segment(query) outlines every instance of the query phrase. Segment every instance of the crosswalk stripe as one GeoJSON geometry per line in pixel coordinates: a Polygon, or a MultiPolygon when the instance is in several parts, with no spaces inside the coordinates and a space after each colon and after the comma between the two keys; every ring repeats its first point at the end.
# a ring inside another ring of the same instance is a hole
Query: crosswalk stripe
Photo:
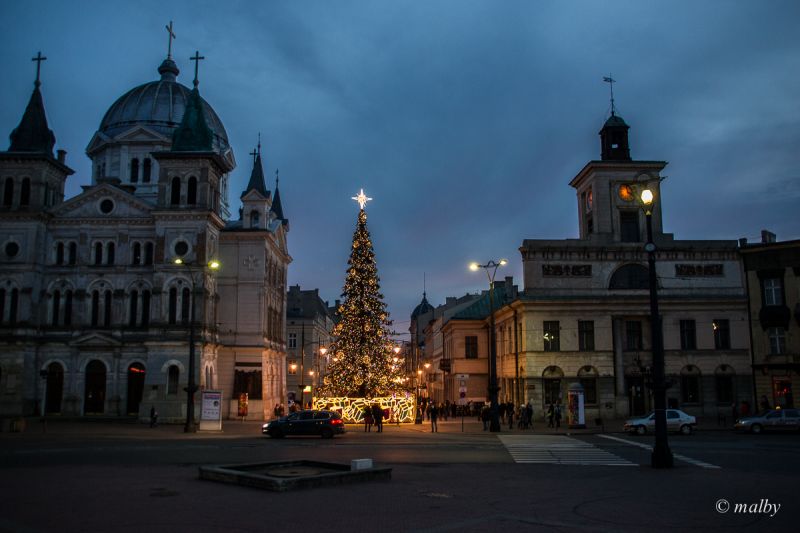
{"type": "MultiPolygon", "coordinates": [[[[687,457],[681,454],[672,453],[674,458],[675,458],[693,465],[708,469],[721,469],[720,466],[687,457]]],[[[643,443],[635,442],[625,439],[608,435],[599,435],[600,437],[624,443],[630,445],[639,447],[647,450],[652,451],[653,447],[643,443]]]]}
{"type": "Polygon", "coordinates": [[[564,436],[536,435],[500,435],[499,438],[516,463],[603,466],[639,466],[626,460],[586,442],[564,436]]]}

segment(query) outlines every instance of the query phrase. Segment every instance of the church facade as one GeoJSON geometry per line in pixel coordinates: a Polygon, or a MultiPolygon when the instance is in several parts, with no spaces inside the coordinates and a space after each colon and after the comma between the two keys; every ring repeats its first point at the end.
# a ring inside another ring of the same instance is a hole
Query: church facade
{"type": "Polygon", "coordinates": [[[249,418],[263,419],[271,415],[271,407],[285,398],[285,318],[287,267],[291,260],[287,247],[288,221],[284,216],[276,183],[274,195],[265,185],[260,149],[255,154],[251,179],[241,196],[243,208],[238,220],[229,220],[228,181],[236,162],[221,120],[199,93],[197,75],[192,90],[178,82],[179,68],[169,55],[158,68],[160,78],[131,89],[112,104],[86,149],[92,164],[91,184],[75,197],[64,199],[65,182],[73,174],[61,149],[54,155],[55,135],[48,128],[39,79],[7,151],[0,155],[0,416],[100,416],[146,418],[154,407],[163,421],[183,421],[187,413],[187,384],[222,391],[223,417],[236,416],[239,393],[249,392],[249,418]]]}

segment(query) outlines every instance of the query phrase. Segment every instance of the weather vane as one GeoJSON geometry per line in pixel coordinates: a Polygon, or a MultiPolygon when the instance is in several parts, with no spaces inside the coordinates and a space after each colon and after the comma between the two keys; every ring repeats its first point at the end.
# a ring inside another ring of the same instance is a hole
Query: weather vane
{"type": "Polygon", "coordinates": [[[611,74],[607,77],[603,77],[603,81],[609,83],[610,87],[611,99],[611,115],[614,116],[615,114],[615,109],[613,91],[613,84],[617,81],[612,78],[611,74]]]}
{"type": "Polygon", "coordinates": [[[367,202],[372,200],[372,198],[368,197],[364,194],[363,188],[362,188],[357,196],[351,197],[351,199],[355,200],[359,203],[360,207],[360,209],[364,209],[367,202]]]}

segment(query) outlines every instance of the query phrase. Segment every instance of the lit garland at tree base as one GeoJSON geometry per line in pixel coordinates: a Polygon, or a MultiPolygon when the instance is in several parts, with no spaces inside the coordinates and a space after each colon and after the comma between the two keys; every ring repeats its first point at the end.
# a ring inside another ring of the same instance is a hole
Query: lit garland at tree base
{"type": "Polygon", "coordinates": [[[402,392],[391,396],[371,398],[329,397],[321,397],[314,399],[313,409],[335,411],[341,414],[345,423],[364,423],[365,408],[378,404],[385,413],[383,422],[387,424],[394,423],[415,423],[416,399],[412,393],[402,392]]]}

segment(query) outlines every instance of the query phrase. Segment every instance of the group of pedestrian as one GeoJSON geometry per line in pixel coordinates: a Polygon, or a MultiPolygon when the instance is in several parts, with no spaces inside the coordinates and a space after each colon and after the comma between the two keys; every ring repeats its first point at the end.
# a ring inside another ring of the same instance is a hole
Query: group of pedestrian
{"type": "Polygon", "coordinates": [[[275,404],[274,408],[273,409],[273,415],[277,418],[279,418],[283,416],[285,411],[283,404],[275,404]]]}
{"type": "Polygon", "coordinates": [[[546,414],[548,422],[548,427],[553,428],[560,428],[561,419],[562,417],[560,404],[556,403],[550,403],[547,409],[547,413],[546,414]]]}
{"type": "Polygon", "coordinates": [[[364,415],[365,432],[370,432],[374,423],[377,432],[383,432],[383,421],[385,417],[384,411],[378,404],[374,404],[371,406],[366,406],[363,413],[364,415]]]}

